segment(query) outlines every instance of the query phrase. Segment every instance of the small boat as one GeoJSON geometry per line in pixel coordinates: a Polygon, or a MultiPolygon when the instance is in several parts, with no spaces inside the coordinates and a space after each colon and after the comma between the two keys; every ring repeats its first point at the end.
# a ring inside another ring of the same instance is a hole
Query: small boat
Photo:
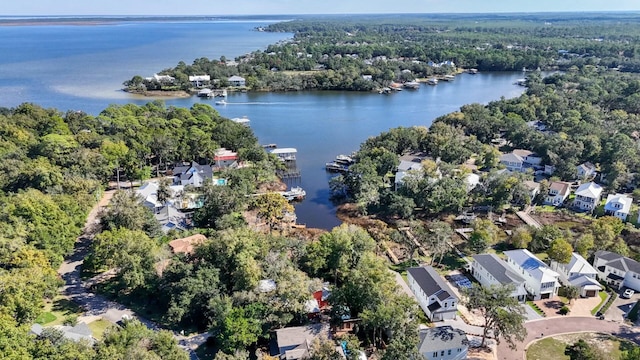
{"type": "Polygon", "coordinates": [[[300,200],[304,199],[306,196],[306,192],[303,188],[299,187],[293,187],[288,191],[280,192],[280,193],[285,199],[289,201],[300,200]]]}
{"type": "Polygon", "coordinates": [[[442,80],[447,81],[454,81],[456,76],[447,74],[446,76],[445,74],[442,80]]]}
{"type": "Polygon", "coordinates": [[[348,164],[353,164],[354,162],[353,158],[349,156],[341,154],[337,156],[336,157],[335,162],[339,163],[348,164]]]}
{"type": "Polygon", "coordinates": [[[467,73],[474,75],[478,73],[478,70],[474,68],[471,68],[467,70],[467,73]]]}
{"type": "Polygon", "coordinates": [[[390,94],[392,90],[388,87],[385,87],[380,90],[379,89],[379,94],[390,94]]]}
{"type": "Polygon", "coordinates": [[[271,144],[265,144],[261,146],[264,148],[273,149],[277,148],[277,144],[273,143],[269,143],[271,144]]]}
{"type": "Polygon", "coordinates": [[[438,83],[438,79],[436,78],[431,78],[427,79],[426,83],[430,85],[437,85],[438,83]]]}
{"type": "Polygon", "coordinates": [[[344,172],[348,171],[349,167],[347,165],[341,164],[337,162],[330,162],[325,164],[325,167],[326,171],[333,172],[344,172]]]}
{"type": "Polygon", "coordinates": [[[231,121],[247,126],[249,126],[249,124],[250,120],[245,116],[241,118],[232,118],[231,121]]]}
{"type": "Polygon", "coordinates": [[[226,105],[227,103],[224,99],[223,100],[219,100],[214,103],[217,105],[226,105]]]}
{"type": "Polygon", "coordinates": [[[404,88],[411,89],[418,89],[420,86],[421,85],[417,82],[415,81],[411,81],[403,84],[404,88]]]}
{"type": "Polygon", "coordinates": [[[521,78],[523,79],[517,79],[515,83],[513,84],[521,86],[526,86],[527,84],[527,79],[525,78],[521,78]]]}

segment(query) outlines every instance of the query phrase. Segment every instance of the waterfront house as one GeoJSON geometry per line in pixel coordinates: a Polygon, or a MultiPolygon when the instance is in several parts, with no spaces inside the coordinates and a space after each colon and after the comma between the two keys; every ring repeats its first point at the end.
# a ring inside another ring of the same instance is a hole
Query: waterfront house
{"type": "Polygon", "coordinates": [[[246,79],[240,76],[235,75],[228,78],[228,81],[231,86],[238,87],[242,87],[246,86],[246,79]]]}
{"type": "Polygon", "coordinates": [[[540,183],[533,181],[528,180],[524,182],[524,186],[529,190],[529,196],[532,202],[539,193],[540,191],[540,183]]]}
{"type": "Polygon", "coordinates": [[[483,287],[498,286],[512,286],[514,289],[511,296],[522,302],[526,300],[527,292],[525,288],[525,279],[509,267],[504,261],[494,254],[479,254],[473,256],[471,271],[474,277],[483,287]]]}
{"type": "Polygon", "coordinates": [[[423,266],[421,267],[415,267],[407,269],[407,281],[410,288],[414,294],[420,306],[428,317],[430,321],[440,321],[456,318],[458,298],[453,291],[436,271],[430,266],[423,266]]]}
{"type": "Polygon", "coordinates": [[[595,165],[590,162],[586,162],[581,164],[576,167],[576,178],[579,179],[592,179],[596,174],[596,169],[595,165]]]}
{"type": "Polygon", "coordinates": [[[534,255],[526,249],[505,251],[506,262],[510,268],[525,279],[525,288],[529,294],[534,300],[549,299],[557,295],[558,288],[560,287],[558,280],[559,274],[551,269],[534,255]]]}
{"type": "Polygon", "coordinates": [[[562,284],[566,286],[576,286],[580,291],[580,296],[585,297],[595,297],[602,288],[597,279],[597,271],[593,268],[589,262],[580,255],[574,252],[572,255],[571,260],[567,263],[560,263],[552,260],[550,267],[559,274],[559,279],[562,284]]]}
{"type": "Polygon", "coordinates": [[[627,287],[640,292],[640,263],[634,260],[616,253],[602,250],[598,250],[594,255],[593,267],[597,270],[597,275],[599,279],[616,288],[621,289],[627,287]]]}
{"type": "Polygon", "coordinates": [[[231,167],[237,165],[238,157],[237,153],[230,150],[224,148],[216,149],[213,160],[216,167],[221,168],[231,167]]]}
{"type": "Polygon", "coordinates": [[[550,184],[548,193],[545,199],[544,204],[555,206],[561,206],[570,194],[571,190],[571,184],[567,182],[555,181],[550,184]]]}
{"type": "Polygon", "coordinates": [[[192,86],[196,87],[200,87],[210,83],[211,80],[210,75],[194,75],[188,77],[189,82],[191,82],[192,86]]]}
{"type": "Polygon", "coordinates": [[[606,202],[604,207],[605,215],[615,216],[619,218],[623,221],[626,221],[628,215],[629,215],[633,201],[633,199],[623,194],[611,194],[607,196],[606,202]]]}
{"type": "Polygon", "coordinates": [[[421,162],[409,161],[405,160],[401,160],[398,166],[397,171],[395,175],[395,182],[394,180],[396,190],[403,185],[405,177],[410,176],[418,177],[422,176],[423,166],[421,162]]]}
{"type": "Polygon", "coordinates": [[[180,164],[175,166],[173,170],[174,184],[183,185],[183,186],[190,185],[197,187],[203,186],[205,181],[213,179],[213,171],[211,165],[201,165],[194,161],[190,164],[180,164]]]}
{"type": "Polygon", "coordinates": [[[602,187],[594,182],[589,182],[581,185],[576,189],[575,194],[576,196],[573,205],[573,207],[579,210],[586,211],[593,211],[598,205],[601,199],[601,196],[603,189],[602,187]]]}
{"type": "Polygon", "coordinates": [[[420,340],[419,347],[419,352],[426,360],[461,360],[467,358],[469,343],[466,333],[459,329],[448,326],[440,326],[427,329],[420,330],[419,336],[420,340]]]}
{"type": "Polygon", "coordinates": [[[173,84],[175,80],[175,78],[171,76],[167,75],[161,75],[155,74],[150,78],[146,78],[147,81],[156,81],[161,84],[173,84]]]}

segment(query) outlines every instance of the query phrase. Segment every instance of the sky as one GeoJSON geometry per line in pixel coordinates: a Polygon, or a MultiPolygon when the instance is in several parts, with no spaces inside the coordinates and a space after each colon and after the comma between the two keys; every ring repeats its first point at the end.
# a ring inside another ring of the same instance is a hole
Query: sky
{"type": "Polygon", "coordinates": [[[251,15],[274,14],[337,14],[360,13],[447,13],[520,12],[590,11],[640,11],[640,0],[618,0],[614,1],[596,0],[417,0],[235,0],[231,1],[219,0],[25,0],[2,0],[3,4],[0,8],[0,16],[29,15],[39,16],[74,15],[251,15]]]}

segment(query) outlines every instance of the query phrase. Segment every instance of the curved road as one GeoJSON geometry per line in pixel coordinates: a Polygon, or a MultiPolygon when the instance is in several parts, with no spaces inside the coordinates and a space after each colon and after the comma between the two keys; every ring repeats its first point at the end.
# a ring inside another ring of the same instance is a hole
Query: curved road
{"type": "Polygon", "coordinates": [[[525,351],[529,344],[544,337],[568,333],[585,332],[596,332],[609,333],[616,336],[630,340],[640,345],[640,330],[618,322],[599,320],[594,317],[558,317],[536,320],[525,323],[525,327],[528,334],[523,343],[519,344],[516,350],[511,350],[503,340],[497,347],[498,360],[516,360],[525,358],[525,351]]]}

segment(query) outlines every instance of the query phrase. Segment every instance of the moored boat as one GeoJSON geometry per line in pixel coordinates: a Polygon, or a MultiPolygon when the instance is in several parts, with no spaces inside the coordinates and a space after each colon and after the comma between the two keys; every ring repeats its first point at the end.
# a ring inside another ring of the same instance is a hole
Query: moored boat
{"type": "Polygon", "coordinates": [[[448,75],[444,75],[444,78],[443,76],[442,80],[447,81],[454,81],[456,76],[452,75],[446,74],[448,75]]]}
{"type": "Polygon", "coordinates": [[[436,78],[431,78],[427,79],[426,83],[430,85],[437,85],[438,83],[438,79],[436,78]]]}
{"type": "Polygon", "coordinates": [[[421,85],[417,82],[415,81],[411,81],[403,84],[404,88],[411,89],[418,89],[420,86],[421,85]]]}
{"type": "Polygon", "coordinates": [[[344,172],[348,171],[349,167],[347,165],[338,163],[339,162],[330,162],[325,164],[325,169],[330,172],[344,172]]]}
{"type": "Polygon", "coordinates": [[[353,158],[347,155],[342,154],[338,155],[337,155],[334,162],[346,164],[350,165],[350,164],[354,163],[354,162],[353,158]]]}
{"type": "Polygon", "coordinates": [[[291,189],[287,191],[281,192],[280,193],[285,199],[289,201],[300,200],[304,199],[306,196],[306,192],[303,188],[299,187],[292,187],[291,189]]]}

